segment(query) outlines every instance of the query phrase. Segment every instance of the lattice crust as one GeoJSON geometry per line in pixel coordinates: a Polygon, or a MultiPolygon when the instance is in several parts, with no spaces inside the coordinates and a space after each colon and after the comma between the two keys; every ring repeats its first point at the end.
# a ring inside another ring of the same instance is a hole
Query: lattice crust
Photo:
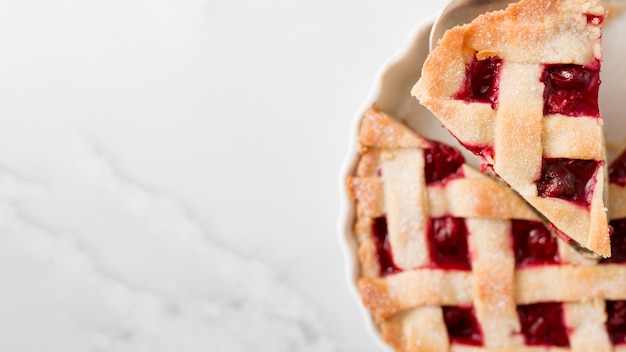
{"type": "Polygon", "coordinates": [[[603,197],[605,182],[603,122],[600,117],[587,112],[574,117],[564,113],[545,112],[544,97],[547,88],[543,76],[550,65],[574,64],[598,70],[601,60],[600,37],[600,25],[605,12],[598,0],[525,0],[509,6],[505,11],[489,13],[479,17],[470,24],[449,30],[425,62],[421,78],[411,93],[438,117],[449,131],[464,145],[484,158],[485,162],[492,165],[496,173],[538,210],[562,233],[584,246],[604,256],[610,256],[609,234],[603,197]],[[599,166],[594,178],[595,184],[589,204],[582,206],[560,198],[543,196],[538,191],[537,181],[542,177],[542,161],[546,158],[561,158],[597,161],[599,166]],[[501,66],[493,82],[494,96],[489,100],[459,98],[460,90],[468,81],[466,76],[472,61],[501,59],[501,66]],[[484,147],[490,148],[492,153],[482,153],[484,147]]]}
{"type": "Polygon", "coordinates": [[[357,239],[361,272],[358,285],[364,303],[379,326],[382,338],[399,351],[474,351],[478,350],[543,351],[550,347],[550,351],[619,351],[625,349],[613,346],[605,324],[607,320],[605,300],[617,301],[626,300],[626,265],[619,263],[599,263],[580,254],[562,240],[556,241],[557,261],[543,265],[516,266],[516,245],[513,233],[514,221],[538,221],[535,215],[515,194],[495,180],[462,164],[460,172],[442,182],[427,182],[425,152],[435,144],[422,138],[384,114],[373,109],[364,115],[360,133],[361,155],[354,177],[348,178],[347,187],[356,204],[357,214],[354,231],[357,239]],[[433,247],[429,245],[428,220],[441,217],[462,218],[467,229],[467,249],[471,269],[445,268],[433,261],[433,247]],[[547,302],[559,302],[567,344],[562,346],[529,345],[525,338],[525,332],[519,309],[524,305],[543,304],[547,302]],[[444,316],[445,307],[471,307],[481,334],[481,342],[475,345],[456,341],[449,331],[444,316]],[[386,236],[392,257],[386,265],[395,266],[394,272],[383,272],[380,246],[374,233],[380,218],[386,219],[386,236]],[[385,138],[363,138],[384,131],[385,138]]]}

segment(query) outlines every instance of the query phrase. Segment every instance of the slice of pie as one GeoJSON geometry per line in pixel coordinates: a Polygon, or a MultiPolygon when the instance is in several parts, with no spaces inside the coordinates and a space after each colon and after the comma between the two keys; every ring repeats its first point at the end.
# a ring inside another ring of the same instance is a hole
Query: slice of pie
{"type": "Polygon", "coordinates": [[[559,234],[605,257],[610,256],[609,230],[603,197],[605,190],[605,152],[603,134],[603,123],[598,106],[599,73],[601,60],[600,29],[605,13],[598,0],[524,0],[503,10],[482,15],[469,24],[449,30],[425,62],[422,75],[411,93],[441,120],[446,128],[469,150],[480,157],[497,175],[534,207],[559,234]]]}
{"type": "MultiPolygon", "coordinates": [[[[555,237],[520,198],[499,182],[467,166],[459,152],[450,146],[422,138],[380,111],[372,109],[364,115],[359,131],[360,155],[354,174],[346,182],[356,207],[354,231],[361,271],[357,283],[364,304],[369,310],[385,341],[399,351],[620,351],[626,344],[626,212],[611,222],[615,229],[612,235],[613,257],[599,261],[580,254],[564,241],[555,237]]],[[[613,198],[626,204],[624,195],[613,198]]]]}

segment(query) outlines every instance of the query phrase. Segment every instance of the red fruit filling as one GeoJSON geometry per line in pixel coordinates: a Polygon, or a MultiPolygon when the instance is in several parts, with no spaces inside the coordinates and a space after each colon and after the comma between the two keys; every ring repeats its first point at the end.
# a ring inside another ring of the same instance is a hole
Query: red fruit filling
{"type": "Polygon", "coordinates": [[[591,25],[598,26],[602,25],[602,24],[604,20],[604,16],[600,15],[598,15],[586,14],[587,22],[587,23],[591,25]]]}
{"type": "Polygon", "coordinates": [[[390,243],[388,239],[388,230],[386,216],[380,216],[382,217],[375,218],[373,222],[371,232],[375,244],[380,270],[380,275],[383,276],[403,271],[394,264],[390,243]]]}
{"type": "Polygon", "coordinates": [[[535,221],[513,220],[512,225],[513,245],[514,247],[516,266],[520,267],[538,265],[543,265],[558,264],[560,260],[558,253],[558,249],[557,240],[545,226],[543,223],[535,221]]]}
{"type": "Polygon", "coordinates": [[[454,148],[445,144],[434,141],[429,141],[432,147],[424,150],[425,164],[425,176],[427,184],[438,183],[444,184],[446,181],[463,176],[462,166],[464,162],[464,159],[460,152],[454,148]]]}
{"type": "Polygon", "coordinates": [[[565,64],[545,65],[541,78],[541,82],[545,84],[544,97],[544,115],[555,114],[560,114],[572,117],[586,116],[599,117],[598,98],[598,94],[600,82],[599,74],[600,70],[600,64],[597,59],[591,66],[583,66],[571,64],[565,64]]]}
{"type": "Polygon", "coordinates": [[[474,154],[480,158],[481,162],[481,171],[484,172],[491,166],[494,164],[495,155],[495,151],[493,146],[485,145],[473,145],[469,144],[461,143],[464,147],[474,154]]]}
{"type": "Polygon", "coordinates": [[[608,258],[604,258],[599,261],[602,263],[626,263],[626,218],[621,219],[613,220],[609,223],[613,230],[610,235],[611,251],[611,257],[608,258]]]}
{"type": "Polygon", "coordinates": [[[460,307],[442,306],[444,319],[448,333],[449,338],[451,342],[455,343],[479,346],[483,344],[482,332],[475,316],[474,307],[460,307]]]}
{"type": "Polygon", "coordinates": [[[542,165],[541,176],[537,183],[538,194],[542,197],[554,197],[572,201],[582,206],[588,207],[590,204],[594,187],[596,183],[595,176],[599,167],[602,163],[601,161],[557,158],[544,158],[542,165]]]}
{"type": "Polygon", "coordinates": [[[526,344],[531,345],[556,346],[565,347],[569,346],[569,342],[567,334],[567,330],[564,324],[562,307],[562,303],[536,303],[538,304],[522,305],[517,307],[521,325],[526,344]]]}
{"type": "Polygon", "coordinates": [[[499,86],[499,81],[500,71],[504,61],[500,57],[494,56],[483,60],[479,60],[475,57],[467,64],[466,69],[465,79],[459,90],[454,97],[454,99],[472,102],[489,103],[493,109],[497,109],[497,105],[499,86]]]}
{"type": "Polygon", "coordinates": [[[428,225],[428,241],[431,261],[434,267],[453,270],[471,270],[470,258],[469,257],[467,238],[468,234],[464,218],[442,217],[430,219],[428,225]]]}
{"type": "Polygon", "coordinates": [[[626,150],[620,156],[611,163],[608,169],[609,177],[609,182],[617,184],[623,187],[626,186],[626,150]]]}
{"type": "Polygon", "coordinates": [[[607,331],[611,340],[614,345],[622,344],[626,344],[626,301],[605,301],[606,307],[607,318],[606,325],[607,331]]]}
{"type": "Polygon", "coordinates": [[[492,163],[495,157],[495,151],[493,147],[494,146],[475,145],[471,145],[462,143],[464,147],[474,154],[480,157],[489,163],[492,163]]]}

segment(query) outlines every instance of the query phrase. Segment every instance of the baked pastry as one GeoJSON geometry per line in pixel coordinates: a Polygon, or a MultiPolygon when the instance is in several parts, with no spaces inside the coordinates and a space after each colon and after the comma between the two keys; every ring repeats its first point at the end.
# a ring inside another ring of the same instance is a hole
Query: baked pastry
{"type": "MultiPolygon", "coordinates": [[[[613,204],[621,204],[620,212],[611,212],[614,230],[611,236],[613,256],[599,261],[580,254],[564,241],[555,237],[520,198],[499,182],[467,166],[457,150],[440,142],[426,140],[380,111],[371,108],[363,117],[359,131],[360,157],[353,176],[347,180],[347,188],[356,205],[355,233],[361,270],[357,283],[364,303],[379,327],[383,339],[398,351],[448,351],[483,350],[534,351],[556,348],[560,351],[615,351],[626,348],[626,205],[626,192],[615,194],[613,204]]],[[[626,183],[626,153],[612,167],[612,187],[623,187],[626,183]]]]}
{"type": "Polygon", "coordinates": [[[599,72],[602,58],[600,48],[601,26],[605,12],[599,0],[523,0],[503,10],[482,15],[469,24],[449,30],[425,62],[421,77],[411,93],[441,120],[446,128],[469,150],[480,157],[503,180],[533,206],[557,233],[605,257],[610,256],[609,231],[603,197],[605,190],[605,154],[602,119],[598,107],[599,72]]]}

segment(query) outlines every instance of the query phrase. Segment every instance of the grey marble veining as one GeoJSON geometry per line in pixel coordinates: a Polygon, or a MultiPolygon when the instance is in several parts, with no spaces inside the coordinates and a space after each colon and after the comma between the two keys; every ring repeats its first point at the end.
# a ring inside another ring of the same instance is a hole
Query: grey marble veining
{"type": "Polygon", "coordinates": [[[348,147],[351,116],[366,96],[379,65],[399,47],[415,23],[442,7],[443,0],[425,5],[409,1],[332,2],[266,0],[52,1],[0,1],[0,46],[3,50],[0,82],[0,351],[26,352],[253,351],[375,351],[379,349],[366,328],[358,303],[348,290],[337,231],[339,173],[348,147]],[[385,19],[386,25],[372,25],[385,19]]]}
{"type": "Polygon", "coordinates": [[[263,263],[242,257],[224,247],[212,243],[209,236],[185,210],[184,206],[176,199],[130,182],[117,171],[114,165],[97,153],[81,138],[70,138],[57,142],[74,145],[60,156],[61,160],[72,160],[72,168],[66,168],[55,181],[40,184],[22,180],[9,171],[0,171],[0,176],[8,187],[0,195],[0,242],[5,255],[0,256],[4,273],[14,290],[3,290],[2,311],[14,309],[17,303],[25,325],[16,324],[3,331],[14,338],[0,340],[2,350],[39,350],[47,348],[52,341],[41,338],[18,338],[27,326],[57,337],[58,348],[94,350],[167,351],[184,347],[188,351],[209,349],[287,351],[330,351],[334,349],[314,311],[302,297],[278,280],[275,273],[263,263]],[[23,270],[25,265],[29,272],[13,275],[12,270],[23,270]],[[41,309],[47,313],[41,320],[41,309]]]}

